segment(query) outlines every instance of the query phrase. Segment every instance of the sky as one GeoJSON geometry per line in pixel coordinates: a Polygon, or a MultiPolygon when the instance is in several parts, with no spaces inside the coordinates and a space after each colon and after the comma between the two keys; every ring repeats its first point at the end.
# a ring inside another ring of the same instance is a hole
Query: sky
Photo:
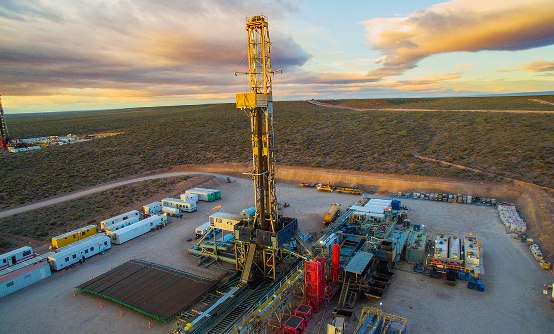
{"type": "Polygon", "coordinates": [[[16,113],[105,109],[150,106],[233,102],[236,93],[248,90],[247,77],[233,73],[246,70],[246,17],[262,14],[268,16],[272,50],[272,67],[283,68],[283,73],[274,75],[273,100],[448,96],[516,93],[554,90],[554,3],[550,0],[462,0],[440,1],[412,0],[365,1],[285,0],[268,1],[232,0],[223,1],[209,0],[0,0],[0,90],[5,113],[16,113]]]}

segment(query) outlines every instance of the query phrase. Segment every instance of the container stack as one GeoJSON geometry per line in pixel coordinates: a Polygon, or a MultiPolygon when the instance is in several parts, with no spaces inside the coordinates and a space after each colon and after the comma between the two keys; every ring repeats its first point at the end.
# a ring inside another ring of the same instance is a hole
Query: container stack
{"type": "Polygon", "coordinates": [[[499,215],[502,222],[508,231],[516,233],[518,232],[523,233],[527,231],[527,227],[525,222],[519,215],[514,205],[504,204],[499,204],[498,207],[499,215]]]}

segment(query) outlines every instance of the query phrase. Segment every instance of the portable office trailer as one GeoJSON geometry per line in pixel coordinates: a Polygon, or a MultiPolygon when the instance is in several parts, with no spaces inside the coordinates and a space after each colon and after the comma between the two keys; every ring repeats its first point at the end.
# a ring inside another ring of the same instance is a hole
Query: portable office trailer
{"type": "Polygon", "coordinates": [[[46,260],[48,256],[44,255],[28,259],[15,265],[0,271],[0,298],[26,287],[50,276],[51,276],[51,269],[46,260]]]}
{"type": "Polygon", "coordinates": [[[0,255],[0,270],[1,270],[10,266],[16,265],[16,264],[26,260],[32,258],[34,255],[32,247],[28,246],[25,246],[0,255]]]}
{"type": "Polygon", "coordinates": [[[198,196],[198,200],[201,201],[210,201],[208,202],[214,201],[221,198],[221,195],[219,190],[200,188],[193,188],[186,191],[185,194],[197,194],[198,196]]]}
{"type": "Polygon", "coordinates": [[[196,211],[197,208],[196,203],[191,202],[186,200],[170,198],[164,198],[162,201],[162,208],[165,207],[177,208],[185,212],[192,212],[196,211]]]}
{"type": "Polygon", "coordinates": [[[165,214],[173,216],[182,216],[181,211],[179,208],[167,207],[163,207],[162,212],[165,214]]]}
{"type": "Polygon", "coordinates": [[[132,211],[104,220],[100,222],[100,227],[103,231],[106,227],[108,227],[119,222],[126,220],[134,220],[135,222],[140,220],[140,212],[137,210],[132,210],[132,211]]]}
{"type": "Polygon", "coordinates": [[[205,235],[209,230],[211,226],[211,222],[207,222],[195,228],[195,233],[197,238],[199,238],[205,235]]]}
{"type": "Polygon", "coordinates": [[[55,270],[60,270],[70,266],[80,261],[82,261],[99,253],[111,248],[111,238],[103,234],[97,234],[58,249],[56,252],[52,253],[48,256],[48,260],[52,269],[55,270]]]}
{"type": "Polygon", "coordinates": [[[143,206],[143,211],[145,215],[149,215],[160,214],[162,211],[162,203],[160,202],[154,202],[143,206]]]}
{"type": "Polygon", "coordinates": [[[167,217],[162,215],[155,215],[144,219],[138,222],[116,231],[111,234],[111,239],[114,244],[121,244],[133,239],[150,231],[161,227],[167,223],[167,217]]]}
{"type": "Polygon", "coordinates": [[[196,187],[192,189],[196,189],[200,191],[210,192],[215,194],[216,201],[217,199],[221,199],[221,194],[220,190],[196,187]]]}
{"type": "Polygon", "coordinates": [[[63,247],[75,242],[91,236],[97,233],[97,225],[89,225],[84,227],[62,234],[51,239],[52,247],[55,249],[63,247]]]}
{"type": "Polygon", "coordinates": [[[234,226],[240,223],[244,217],[239,215],[222,212],[217,212],[209,216],[210,225],[217,229],[228,231],[234,231],[234,226]]]}
{"type": "Polygon", "coordinates": [[[131,220],[127,220],[112,225],[108,227],[104,230],[106,234],[106,235],[111,236],[112,233],[116,231],[124,228],[130,225],[137,223],[138,221],[131,220]]]}
{"type": "Polygon", "coordinates": [[[184,200],[188,200],[190,202],[194,202],[194,203],[198,202],[198,194],[194,193],[185,193],[180,195],[180,199],[184,200]]]}

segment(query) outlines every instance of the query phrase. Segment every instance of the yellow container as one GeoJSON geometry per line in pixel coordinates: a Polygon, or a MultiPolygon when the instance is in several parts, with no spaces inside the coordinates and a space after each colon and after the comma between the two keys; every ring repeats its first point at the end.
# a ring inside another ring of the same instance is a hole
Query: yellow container
{"type": "Polygon", "coordinates": [[[89,225],[84,227],[83,227],[73,231],[65,233],[61,235],[52,238],[52,247],[55,249],[63,247],[75,242],[96,234],[97,232],[97,225],[89,225]]]}
{"type": "Polygon", "coordinates": [[[550,270],[551,266],[550,262],[542,260],[541,259],[540,264],[541,269],[546,270],[550,270]]]}

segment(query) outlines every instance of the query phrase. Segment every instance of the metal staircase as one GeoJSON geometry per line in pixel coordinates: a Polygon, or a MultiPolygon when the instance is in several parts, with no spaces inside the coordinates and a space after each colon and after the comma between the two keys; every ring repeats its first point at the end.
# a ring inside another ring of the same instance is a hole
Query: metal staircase
{"type": "Polygon", "coordinates": [[[256,249],[256,245],[255,243],[251,243],[248,250],[247,256],[242,274],[241,279],[242,284],[246,284],[249,280],[251,269],[254,261],[256,249]]]}

